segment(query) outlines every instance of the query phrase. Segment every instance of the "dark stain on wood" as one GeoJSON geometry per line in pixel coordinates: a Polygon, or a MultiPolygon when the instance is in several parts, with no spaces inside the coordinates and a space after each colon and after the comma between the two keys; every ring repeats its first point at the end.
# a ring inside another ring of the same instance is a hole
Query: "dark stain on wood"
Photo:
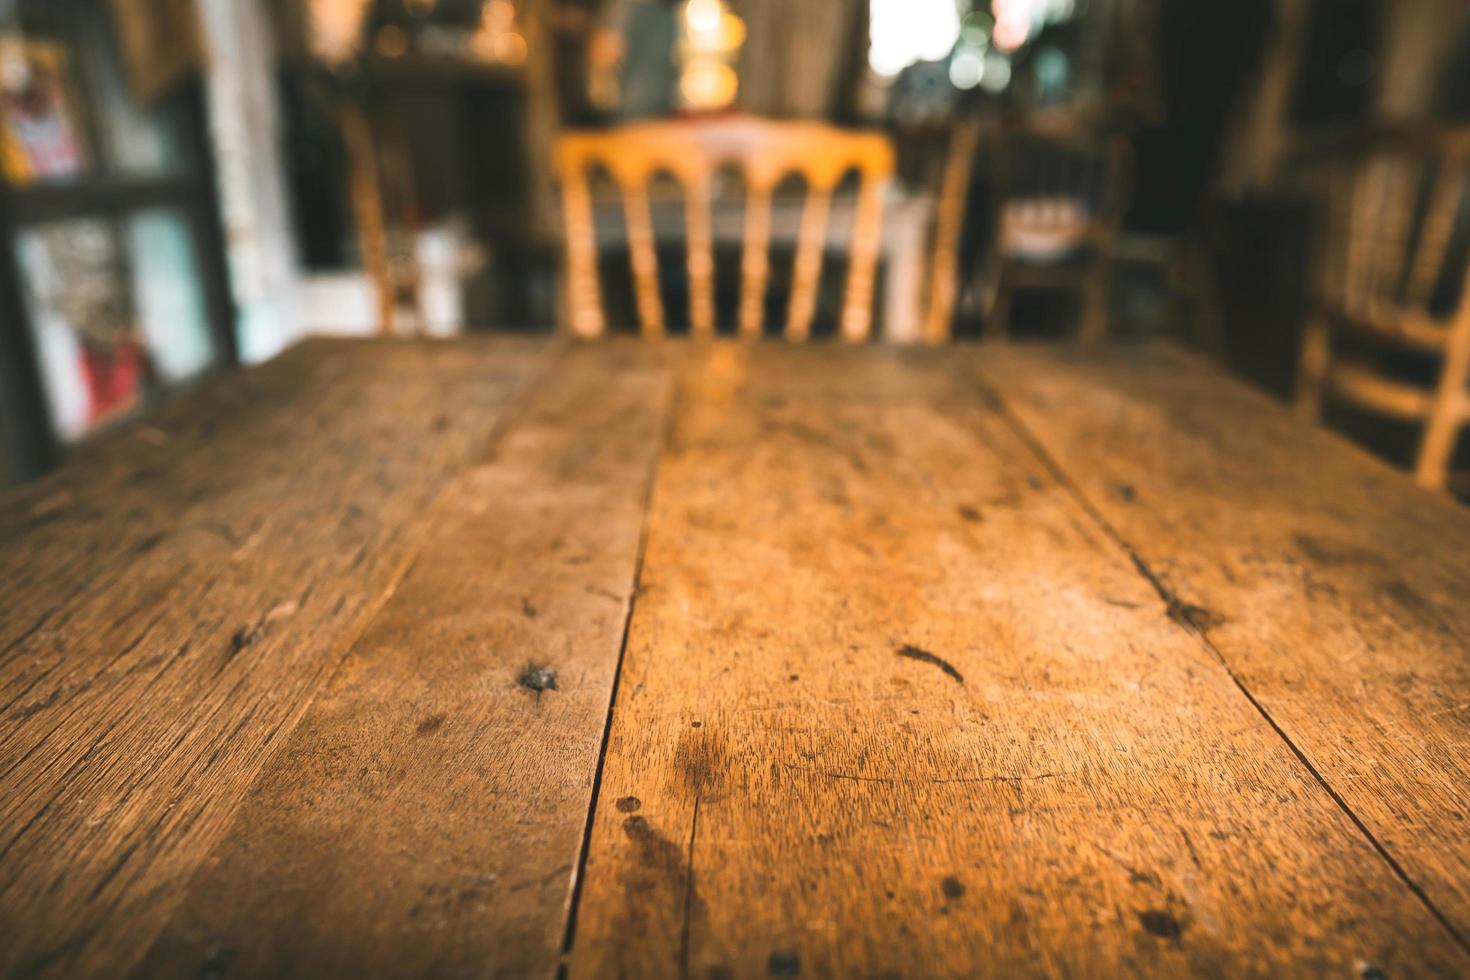
{"type": "Polygon", "coordinates": [[[685,873],[684,854],[681,848],[661,834],[643,816],[633,815],[626,818],[622,824],[624,833],[636,847],[639,866],[659,872],[668,878],[681,878],[685,873]]]}
{"type": "Polygon", "coordinates": [[[906,644],[894,651],[897,656],[915,660],[935,666],[958,683],[963,684],[965,679],[953,665],[943,658],[927,650],[911,644],[906,644]]]}
{"type": "Polygon", "coordinates": [[[641,808],[641,801],[637,796],[628,795],[617,800],[615,806],[619,812],[627,813],[631,813],[635,812],[641,808]]]}
{"type": "Polygon", "coordinates": [[[1382,566],[1384,561],[1381,555],[1370,549],[1341,544],[1304,534],[1296,534],[1293,539],[1296,548],[1307,558],[1321,565],[1336,566],[1357,564],[1382,566]]]}
{"type": "Polygon", "coordinates": [[[697,799],[718,793],[723,783],[726,773],[731,771],[732,764],[723,742],[714,729],[697,733],[690,731],[684,733],[675,749],[673,760],[675,767],[691,797],[697,799]]]}
{"type": "Polygon", "coordinates": [[[1137,913],[1140,924],[1146,932],[1159,938],[1171,941],[1178,941],[1184,928],[1175,916],[1166,910],[1151,909],[1137,913]]]}
{"type": "Polygon", "coordinates": [[[547,690],[558,690],[557,676],[554,670],[548,666],[529,664],[518,677],[518,683],[523,687],[534,692],[539,696],[547,690]]]}
{"type": "Polygon", "coordinates": [[[227,976],[239,953],[238,949],[231,947],[214,947],[209,952],[202,963],[198,974],[199,980],[222,980],[227,976]]]}
{"type": "Polygon", "coordinates": [[[1378,586],[1380,593],[1391,600],[1417,621],[1430,623],[1439,626],[1436,609],[1433,603],[1426,599],[1403,579],[1395,577],[1379,581],[1378,586]]]}
{"type": "Polygon", "coordinates": [[[1224,615],[1207,607],[1182,601],[1174,596],[1170,596],[1167,602],[1166,611],[1170,620],[1183,627],[1202,634],[1224,625],[1229,620],[1224,615]]]}
{"type": "Polygon", "coordinates": [[[768,972],[771,976],[788,977],[800,975],[801,969],[799,958],[795,952],[787,951],[778,951],[772,953],[768,959],[768,972]]]}
{"type": "Polygon", "coordinates": [[[416,725],[416,733],[421,736],[426,736],[438,731],[443,725],[446,719],[443,714],[435,714],[426,717],[416,725]]]}
{"type": "Polygon", "coordinates": [[[149,553],[161,543],[167,539],[168,535],[160,532],[149,535],[135,544],[131,549],[130,554],[135,557],[143,556],[149,553]]]}
{"type": "Polygon", "coordinates": [[[240,628],[232,636],[226,651],[223,664],[228,664],[243,650],[259,641],[263,632],[262,623],[256,622],[240,628]]]}
{"type": "Polygon", "coordinates": [[[788,434],[810,445],[825,449],[845,459],[859,474],[868,474],[869,467],[860,453],[821,429],[804,422],[786,419],[768,421],[762,429],[768,434],[783,433],[788,434]]]}
{"type": "Polygon", "coordinates": [[[942,892],[946,899],[953,901],[962,898],[966,892],[965,886],[955,875],[948,875],[943,878],[940,886],[942,892]]]}
{"type": "Polygon", "coordinates": [[[1209,630],[1222,626],[1229,620],[1224,615],[1205,606],[1186,602],[1175,593],[1139,554],[1130,549],[1129,553],[1132,564],[1141,576],[1152,586],[1159,598],[1164,601],[1166,615],[1172,622],[1189,631],[1205,636],[1209,630]]]}

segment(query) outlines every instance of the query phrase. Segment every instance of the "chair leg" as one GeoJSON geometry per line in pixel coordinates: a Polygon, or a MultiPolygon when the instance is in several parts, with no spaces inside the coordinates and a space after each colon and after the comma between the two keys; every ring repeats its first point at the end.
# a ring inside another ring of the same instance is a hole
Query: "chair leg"
{"type": "Polygon", "coordinates": [[[1009,270],[1003,265],[998,275],[994,293],[984,321],[984,337],[988,340],[1009,340],[1011,308],[1014,288],[1009,270]]]}
{"type": "Polygon", "coordinates": [[[1326,318],[1318,313],[1312,313],[1304,323],[1303,336],[1294,406],[1295,412],[1303,420],[1314,423],[1320,420],[1323,392],[1330,361],[1330,333],[1326,318]]]}
{"type": "Polygon", "coordinates": [[[1190,323],[1193,342],[1204,351],[1223,361],[1227,359],[1229,353],[1220,310],[1219,289],[1209,253],[1204,247],[1192,240],[1180,244],[1178,256],[1170,264],[1170,276],[1176,280],[1177,291],[1188,306],[1187,319],[1190,323]]]}
{"type": "Polygon", "coordinates": [[[1084,344],[1095,344],[1106,340],[1108,335],[1111,277],[1111,269],[1106,257],[1096,257],[1086,275],[1082,289],[1082,315],[1079,333],[1080,339],[1084,344]]]}
{"type": "Polygon", "coordinates": [[[1453,406],[1453,411],[1437,405],[1426,426],[1415,467],[1414,478],[1421,485],[1431,489],[1444,489],[1448,480],[1450,462],[1458,435],[1464,424],[1464,417],[1458,406],[1453,406]]]}
{"type": "Polygon", "coordinates": [[[1450,467],[1458,436],[1466,423],[1468,404],[1466,386],[1470,376],[1470,317],[1462,315],[1454,326],[1441,371],[1441,376],[1434,395],[1415,467],[1415,480],[1430,489],[1442,489],[1447,485],[1450,467]]]}

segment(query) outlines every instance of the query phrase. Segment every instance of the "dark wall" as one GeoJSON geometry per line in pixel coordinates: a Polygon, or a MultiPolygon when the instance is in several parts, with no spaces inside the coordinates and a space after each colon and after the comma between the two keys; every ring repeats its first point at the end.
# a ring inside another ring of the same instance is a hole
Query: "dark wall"
{"type": "Polygon", "coordinates": [[[1264,42],[1273,22],[1271,0],[1165,0],[1160,5],[1159,68],[1164,110],[1163,122],[1140,131],[1135,142],[1135,189],[1128,227],[1158,233],[1179,233],[1194,223],[1216,175],[1230,115],[1250,92],[1264,42]]]}

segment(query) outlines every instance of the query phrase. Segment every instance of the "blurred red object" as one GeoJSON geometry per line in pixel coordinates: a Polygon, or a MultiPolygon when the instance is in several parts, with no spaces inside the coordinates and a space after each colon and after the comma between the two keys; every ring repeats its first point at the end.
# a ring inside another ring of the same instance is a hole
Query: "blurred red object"
{"type": "Polygon", "coordinates": [[[128,341],[109,351],[102,351],[90,346],[83,346],[81,354],[81,366],[89,397],[88,420],[93,424],[135,405],[141,392],[144,375],[144,351],[136,341],[128,341]]]}

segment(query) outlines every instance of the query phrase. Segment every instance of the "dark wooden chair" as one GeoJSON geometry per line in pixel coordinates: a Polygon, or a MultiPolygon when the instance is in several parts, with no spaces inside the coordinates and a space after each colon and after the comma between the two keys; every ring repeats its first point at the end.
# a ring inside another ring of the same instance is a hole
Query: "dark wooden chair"
{"type": "Polygon", "coordinates": [[[986,318],[986,335],[999,340],[1009,336],[1012,299],[1016,291],[1027,289],[1062,289],[1080,292],[1082,309],[1079,336],[1085,342],[1106,338],[1113,254],[1127,196],[1128,141],[1125,136],[1085,117],[1070,114],[1030,119],[1000,127],[990,138],[993,235],[989,254],[992,297],[986,318]]]}
{"type": "Polygon", "coordinates": [[[1465,289],[1467,246],[1464,237],[1470,180],[1470,129],[1397,128],[1382,130],[1305,156],[1300,171],[1320,201],[1322,214],[1310,311],[1304,326],[1297,397],[1299,414],[1316,420],[1328,394],[1369,412],[1419,424],[1422,433],[1413,464],[1416,481],[1432,489],[1445,487],[1457,437],[1470,418],[1470,308],[1465,289]],[[1413,351],[1433,365],[1431,373],[1412,380],[1390,369],[1393,351],[1413,351]],[[1358,338],[1361,351],[1353,353],[1349,338],[1358,338]]]}

